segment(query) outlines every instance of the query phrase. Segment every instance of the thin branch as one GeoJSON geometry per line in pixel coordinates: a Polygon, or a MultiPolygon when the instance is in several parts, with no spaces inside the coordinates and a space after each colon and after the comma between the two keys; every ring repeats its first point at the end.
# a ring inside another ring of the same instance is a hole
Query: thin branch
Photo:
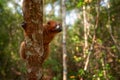
{"type": "Polygon", "coordinates": [[[110,11],[109,10],[110,6],[109,2],[107,2],[107,6],[108,16],[108,21],[107,26],[106,26],[111,37],[116,47],[120,54],[120,48],[117,44],[117,42],[114,37],[112,33],[112,31],[110,23],[110,11]]]}
{"type": "Polygon", "coordinates": [[[105,59],[103,58],[102,57],[101,61],[103,69],[103,74],[106,80],[108,80],[107,76],[107,72],[105,66],[106,62],[105,64],[105,59]]]}
{"type": "Polygon", "coordinates": [[[89,50],[88,49],[88,53],[87,58],[85,63],[84,70],[86,71],[90,60],[90,56],[92,52],[94,45],[96,37],[96,30],[98,26],[99,18],[100,6],[100,0],[98,0],[97,2],[97,6],[96,9],[97,7],[96,11],[97,13],[96,17],[96,21],[94,31],[93,40],[92,38],[92,43],[89,50]]]}

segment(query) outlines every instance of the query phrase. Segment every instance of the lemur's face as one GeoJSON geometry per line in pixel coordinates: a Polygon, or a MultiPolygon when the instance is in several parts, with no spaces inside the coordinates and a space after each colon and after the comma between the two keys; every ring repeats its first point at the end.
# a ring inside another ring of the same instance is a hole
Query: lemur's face
{"type": "Polygon", "coordinates": [[[58,33],[62,31],[62,27],[60,23],[58,23],[55,21],[48,21],[47,24],[47,29],[51,32],[53,32],[58,33]]]}

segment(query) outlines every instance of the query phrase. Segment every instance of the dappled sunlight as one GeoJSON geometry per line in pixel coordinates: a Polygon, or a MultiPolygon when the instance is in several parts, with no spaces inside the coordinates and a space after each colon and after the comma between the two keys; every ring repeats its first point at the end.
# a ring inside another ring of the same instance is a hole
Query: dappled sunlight
{"type": "MultiPolygon", "coordinates": [[[[47,26],[42,30],[46,30],[47,37],[45,34],[44,37],[44,45],[48,44],[46,49],[44,50],[43,55],[46,50],[49,54],[48,57],[43,64],[43,69],[44,75],[47,80],[120,80],[120,58],[119,60],[120,52],[120,11],[120,0],[67,0],[63,3],[64,0],[44,0],[43,8],[43,19],[47,26]],[[55,35],[59,30],[63,31],[57,35],[55,35]],[[54,20],[55,22],[50,23],[49,20],[54,20]],[[52,35],[57,36],[53,39],[52,35]],[[52,25],[52,29],[50,29],[50,25],[52,25]],[[48,43],[49,39],[51,43],[48,43]]],[[[36,11],[36,8],[31,7],[29,13],[26,12],[27,18],[24,19],[22,8],[23,0],[0,0],[0,32],[1,30],[0,37],[0,80],[25,80],[27,72],[29,72],[33,69],[27,69],[26,66],[28,58],[23,61],[20,57],[20,45],[23,40],[27,46],[27,43],[32,42],[33,45],[30,44],[26,47],[32,50],[36,50],[37,54],[42,49],[29,47],[34,45],[38,47],[42,38],[42,36],[35,37],[35,34],[30,35],[30,32],[36,31],[40,28],[36,28],[37,24],[41,24],[42,19],[35,15],[37,15],[41,15],[36,11]],[[24,38],[29,34],[32,39],[24,38]],[[38,42],[34,39],[40,38],[38,42]],[[32,24],[32,28],[29,27],[30,25],[28,24],[32,24]],[[27,29],[26,25],[28,26],[27,29]],[[28,39],[28,41],[25,40],[28,39]]],[[[33,56],[30,60],[39,60],[37,55],[35,59],[33,56]]],[[[28,52],[24,52],[28,55],[34,55],[28,52]]],[[[42,34],[41,29],[37,34],[42,34]]],[[[34,4],[35,2],[40,0],[32,0],[34,4]]],[[[40,60],[44,60],[41,57],[40,60]]],[[[31,53],[35,53],[34,51],[31,53]]],[[[36,74],[38,75],[42,73],[36,74]]],[[[37,64],[40,65],[42,64],[37,64]]]]}

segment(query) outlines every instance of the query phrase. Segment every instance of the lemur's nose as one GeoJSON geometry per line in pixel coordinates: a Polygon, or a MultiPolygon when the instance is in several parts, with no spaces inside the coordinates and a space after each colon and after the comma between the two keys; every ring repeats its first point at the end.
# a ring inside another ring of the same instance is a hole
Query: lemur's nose
{"type": "Polygon", "coordinates": [[[62,26],[59,24],[57,24],[55,29],[59,32],[63,31],[62,30],[62,26]]]}

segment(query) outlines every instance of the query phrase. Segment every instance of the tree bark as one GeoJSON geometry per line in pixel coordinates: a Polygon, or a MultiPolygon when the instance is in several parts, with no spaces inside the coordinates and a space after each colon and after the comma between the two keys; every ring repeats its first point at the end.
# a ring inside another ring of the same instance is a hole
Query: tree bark
{"type": "Polygon", "coordinates": [[[44,55],[43,44],[43,24],[42,26],[43,22],[43,0],[23,0],[23,7],[22,5],[23,10],[23,14],[25,26],[25,41],[24,39],[25,45],[25,53],[27,57],[26,57],[27,73],[27,80],[46,80],[44,79],[43,78],[42,63],[42,56],[44,55]]]}
{"type": "Polygon", "coordinates": [[[86,53],[88,52],[88,34],[87,33],[88,25],[86,13],[86,5],[83,5],[83,20],[84,24],[83,22],[84,26],[84,50],[83,48],[84,57],[86,57],[86,53]]]}

